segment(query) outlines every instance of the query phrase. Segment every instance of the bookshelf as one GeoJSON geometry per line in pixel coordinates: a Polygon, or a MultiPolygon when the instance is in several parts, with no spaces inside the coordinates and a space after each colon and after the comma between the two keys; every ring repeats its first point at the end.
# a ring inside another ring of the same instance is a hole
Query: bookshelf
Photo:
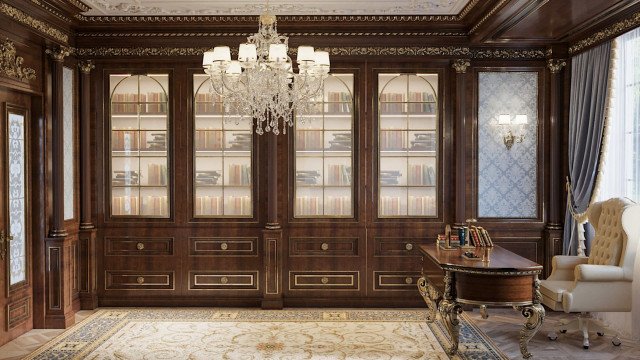
{"type": "Polygon", "coordinates": [[[378,213],[378,217],[437,217],[437,196],[438,176],[437,172],[438,148],[438,108],[437,96],[438,74],[378,74],[378,81],[378,213]]]}
{"type": "Polygon", "coordinates": [[[353,98],[354,74],[332,74],[325,80],[323,96],[314,100],[312,112],[304,115],[296,114],[294,137],[294,184],[294,217],[299,218],[352,218],[354,214],[353,199],[353,122],[353,109],[354,105],[353,98]]]}
{"type": "Polygon", "coordinates": [[[169,99],[167,94],[169,74],[151,74],[145,75],[113,74],[109,76],[110,86],[110,133],[111,204],[111,215],[118,217],[153,217],[168,218],[170,213],[168,193],[169,182],[168,149],[169,144],[168,121],[169,99]]]}
{"type": "Polygon", "coordinates": [[[210,93],[209,76],[202,74],[193,74],[194,108],[194,207],[193,211],[195,217],[207,218],[226,217],[253,217],[252,188],[252,167],[253,133],[251,121],[245,120],[241,121],[239,116],[233,113],[233,107],[223,102],[219,96],[210,93]]]}

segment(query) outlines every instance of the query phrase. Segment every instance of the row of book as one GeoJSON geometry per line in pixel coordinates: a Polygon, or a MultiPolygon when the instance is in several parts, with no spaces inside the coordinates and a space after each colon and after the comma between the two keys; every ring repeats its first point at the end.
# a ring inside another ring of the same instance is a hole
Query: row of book
{"type": "Polygon", "coordinates": [[[195,114],[210,114],[224,114],[224,104],[221,97],[216,94],[206,93],[198,93],[195,97],[195,114]]]}
{"type": "MultiPolygon", "coordinates": [[[[352,167],[348,165],[338,164],[329,164],[327,167],[327,172],[325,180],[325,184],[329,186],[350,186],[352,182],[352,167]]],[[[322,185],[322,176],[318,170],[298,170],[296,173],[296,183],[299,185],[322,185]]]]}
{"type": "Polygon", "coordinates": [[[322,215],[345,216],[351,215],[351,197],[347,196],[328,196],[324,202],[324,204],[320,197],[314,196],[300,196],[295,198],[295,214],[298,216],[313,216],[322,215]]]}
{"type": "Polygon", "coordinates": [[[430,165],[424,164],[419,164],[415,165],[409,165],[408,170],[408,186],[435,186],[437,181],[436,177],[436,173],[434,167],[430,165]]]}
{"type": "Polygon", "coordinates": [[[296,150],[303,151],[317,151],[321,150],[338,151],[350,151],[352,148],[352,133],[332,133],[333,138],[329,142],[329,148],[324,148],[324,134],[323,130],[316,130],[310,131],[306,130],[304,131],[296,131],[296,150]]]}
{"type": "Polygon", "coordinates": [[[351,109],[352,101],[351,97],[348,93],[342,92],[328,92],[325,101],[328,102],[327,111],[329,113],[337,114],[338,113],[351,113],[351,109]]]}
{"type": "Polygon", "coordinates": [[[210,216],[235,215],[250,216],[252,211],[251,204],[251,200],[250,196],[228,196],[226,200],[226,206],[223,205],[223,198],[220,196],[197,196],[195,200],[195,207],[194,211],[196,216],[210,216]]]}
{"type": "Polygon", "coordinates": [[[195,131],[195,145],[196,151],[218,151],[223,149],[223,131],[195,131]]]}
{"type": "MultiPolygon", "coordinates": [[[[425,216],[436,215],[436,201],[434,196],[408,196],[407,213],[409,215],[425,216]]],[[[381,196],[379,204],[379,213],[383,216],[399,216],[403,214],[405,209],[402,208],[402,202],[400,196],[381,196]]]]}
{"type": "Polygon", "coordinates": [[[167,95],[163,92],[149,92],[145,93],[116,93],[112,95],[111,102],[138,102],[142,103],[149,102],[167,102],[167,95]]]}
{"type": "Polygon", "coordinates": [[[436,134],[435,132],[416,133],[413,134],[414,138],[410,142],[410,148],[406,136],[407,130],[380,130],[380,151],[403,151],[407,150],[422,151],[436,151],[437,147],[436,134]]]}
{"type": "MultiPolygon", "coordinates": [[[[167,170],[167,166],[163,164],[147,164],[147,182],[143,185],[154,186],[166,186],[168,183],[167,170]]],[[[135,186],[141,184],[140,177],[141,179],[141,174],[135,170],[113,170],[112,186],[135,186]]]]}
{"type": "Polygon", "coordinates": [[[468,231],[469,231],[469,238],[472,245],[478,247],[493,247],[494,245],[492,240],[487,230],[481,227],[471,226],[468,231]]]}
{"type": "Polygon", "coordinates": [[[140,131],[112,131],[112,135],[111,142],[113,151],[136,151],[140,150],[147,151],[166,151],[167,147],[166,132],[140,131]],[[139,146],[141,141],[144,145],[141,149],[139,146]]]}
{"type": "Polygon", "coordinates": [[[139,204],[139,200],[138,196],[114,196],[112,199],[112,215],[118,216],[123,215],[163,216],[168,216],[168,196],[142,196],[142,204],[139,204]]]}
{"type": "Polygon", "coordinates": [[[228,168],[228,178],[229,182],[228,185],[235,186],[247,186],[251,185],[251,169],[250,165],[238,164],[230,164],[228,168]]]}

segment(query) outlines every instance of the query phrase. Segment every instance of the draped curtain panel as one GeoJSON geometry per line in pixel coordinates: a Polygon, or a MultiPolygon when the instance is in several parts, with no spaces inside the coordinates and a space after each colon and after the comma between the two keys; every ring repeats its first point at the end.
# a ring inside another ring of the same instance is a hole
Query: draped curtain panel
{"type": "Polygon", "coordinates": [[[579,222],[574,219],[572,213],[584,213],[590,204],[596,181],[601,147],[602,143],[607,101],[612,42],[610,41],[572,58],[568,148],[569,180],[571,185],[570,192],[571,201],[567,205],[565,220],[563,243],[563,254],[575,255],[578,253],[578,228],[579,222]]]}

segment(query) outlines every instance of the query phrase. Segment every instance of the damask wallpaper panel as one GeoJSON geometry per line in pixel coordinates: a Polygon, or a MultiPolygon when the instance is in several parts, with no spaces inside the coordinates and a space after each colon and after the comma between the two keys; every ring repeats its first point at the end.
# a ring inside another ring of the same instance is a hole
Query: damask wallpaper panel
{"type": "Polygon", "coordinates": [[[538,93],[538,72],[479,72],[478,80],[478,218],[538,218],[537,195],[538,93]],[[503,138],[508,126],[498,125],[498,117],[502,114],[510,114],[512,119],[519,114],[527,115],[528,123],[522,126],[510,125],[513,135],[525,134],[522,143],[514,143],[510,150],[506,148],[503,138]]]}
{"type": "Polygon", "coordinates": [[[63,69],[63,128],[64,150],[63,162],[64,170],[64,177],[63,181],[64,189],[64,221],[75,218],[74,209],[74,158],[73,154],[74,144],[74,131],[73,127],[74,111],[74,70],[65,66],[63,69]]]}

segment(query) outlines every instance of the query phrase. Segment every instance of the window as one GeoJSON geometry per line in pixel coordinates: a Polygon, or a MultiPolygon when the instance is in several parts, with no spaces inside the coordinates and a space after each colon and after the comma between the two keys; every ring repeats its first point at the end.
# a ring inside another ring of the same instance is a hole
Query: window
{"type": "Polygon", "coordinates": [[[608,143],[605,156],[599,196],[602,200],[613,197],[626,197],[636,202],[640,202],[640,28],[618,37],[617,42],[617,56],[615,66],[613,97],[611,101],[611,117],[608,124],[608,143]]]}

